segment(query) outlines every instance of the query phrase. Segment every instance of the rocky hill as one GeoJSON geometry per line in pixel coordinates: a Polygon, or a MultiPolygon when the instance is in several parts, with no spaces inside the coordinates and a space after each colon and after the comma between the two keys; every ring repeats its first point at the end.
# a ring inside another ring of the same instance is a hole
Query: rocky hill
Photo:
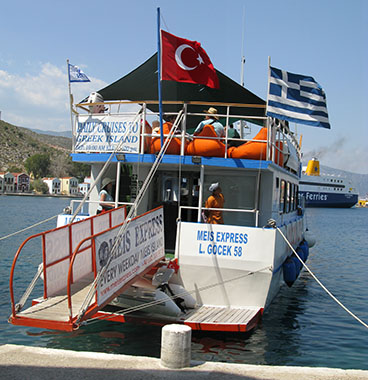
{"type": "Polygon", "coordinates": [[[61,156],[64,157],[70,153],[72,146],[72,142],[71,138],[66,137],[41,134],[36,133],[28,129],[16,126],[0,120],[0,171],[7,171],[9,168],[14,167],[24,170],[24,164],[27,158],[38,153],[48,153],[52,159],[56,159],[61,156]]]}

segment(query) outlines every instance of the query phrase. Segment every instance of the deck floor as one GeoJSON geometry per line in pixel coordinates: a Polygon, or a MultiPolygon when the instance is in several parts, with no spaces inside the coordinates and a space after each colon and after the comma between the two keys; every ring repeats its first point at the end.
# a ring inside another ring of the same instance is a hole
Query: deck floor
{"type": "MultiPolygon", "coordinates": [[[[61,322],[65,322],[69,321],[68,297],[65,290],[59,295],[53,296],[22,311],[17,314],[18,317],[23,317],[42,320],[49,320],[61,322]]],[[[72,286],[72,306],[73,316],[77,315],[88,293],[93,279],[89,275],[87,277],[72,286]]],[[[95,298],[92,297],[91,303],[93,303],[95,298]]]]}
{"type": "Polygon", "coordinates": [[[245,325],[251,321],[256,315],[260,310],[260,308],[233,308],[210,306],[202,306],[198,309],[196,309],[189,312],[184,316],[184,323],[199,324],[211,324],[234,325],[245,325]]]}

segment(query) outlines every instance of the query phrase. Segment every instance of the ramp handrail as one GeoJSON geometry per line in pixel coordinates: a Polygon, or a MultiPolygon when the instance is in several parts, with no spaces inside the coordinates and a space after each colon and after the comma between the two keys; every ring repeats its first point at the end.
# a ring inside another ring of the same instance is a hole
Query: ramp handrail
{"type": "Polygon", "coordinates": [[[112,214],[117,212],[117,210],[124,210],[124,215],[126,215],[126,207],[123,206],[119,208],[110,210],[104,213],[90,217],[86,219],[70,224],[36,234],[29,237],[22,243],[15,254],[11,268],[9,282],[9,286],[11,302],[12,316],[15,317],[16,313],[20,311],[27,299],[32,289],[27,288],[26,294],[28,294],[27,298],[22,297],[22,304],[15,304],[14,291],[14,279],[15,267],[19,257],[24,247],[30,240],[41,237],[42,245],[42,256],[43,266],[42,271],[39,271],[39,275],[36,276],[32,281],[33,285],[42,273],[44,277],[44,288],[43,297],[48,298],[47,279],[47,268],[57,264],[67,259],[71,259],[73,251],[72,250],[72,243],[71,239],[72,235],[72,229],[79,225],[79,226],[83,223],[90,223],[91,230],[93,230],[94,222],[96,218],[105,217],[102,215],[108,215],[109,228],[112,228],[112,214]],[[68,254],[62,257],[58,257],[57,260],[50,262],[46,264],[46,258],[47,254],[46,249],[46,235],[65,229],[68,230],[69,241],[64,243],[68,244],[68,254]]]}
{"type": "MultiPolygon", "coordinates": [[[[97,304],[97,298],[93,304],[90,304],[92,298],[90,294],[94,295],[97,290],[97,280],[103,271],[106,271],[110,264],[116,250],[110,248],[110,254],[109,259],[105,265],[98,272],[96,262],[96,244],[95,239],[113,230],[117,230],[115,237],[117,241],[125,232],[126,234],[127,228],[122,231],[123,226],[127,226],[132,223],[164,207],[161,206],[157,208],[131,219],[127,218],[121,223],[117,225],[81,240],[74,251],[69,265],[67,285],[67,295],[69,314],[69,322],[72,324],[79,323],[102,308],[123,291],[127,287],[136,280],[135,276],[126,282],[122,281],[122,285],[113,293],[108,296],[101,304],[97,304]],[[93,268],[94,278],[90,285],[90,289],[83,302],[81,308],[75,316],[73,316],[72,293],[73,266],[78,254],[83,251],[82,247],[87,241],[91,241],[92,251],[92,256],[95,258],[93,268]],[[84,311],[84,304],[86,308],[84,311]]],[[[162,258],[161,256],[158,260],[152,262],[141,272],[136,274],[141,276],[149,270],[153,266],[157,264],[162,258]]],[[[114,245],[115,248],[116,243],[114,245]]]]}

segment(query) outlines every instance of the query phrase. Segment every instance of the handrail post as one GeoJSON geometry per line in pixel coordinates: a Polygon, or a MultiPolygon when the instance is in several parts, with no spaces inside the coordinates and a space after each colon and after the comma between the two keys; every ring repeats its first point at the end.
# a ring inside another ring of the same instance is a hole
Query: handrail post
{"type": "MultiPolygon", "coordinates": [[[[146,103],[143,103],[141,123],[141,136],[140,153],[143,154],[144,154],[145,138],[146,132],[145,134],[146,120],[146,103]]],[[[152,131],[151,132],[152,134],[152,131]]]]}
{"type": "Polygon", "coordinates": [[[29,237],[24,241],[23,242],[18,249],[14,257],[13,262],[11,268],[9,280],[9,289],[11,302],[12,316],[15,317],[16,315],[13,284],[14,280],[14,276],[15,266],[20,254],[20,253],[27,242],[32,239],[40,236],[44,233],[39,233],[29,237]]]}
{"type": "Polygon", "coordinates": [[[228,104],[227,109],[226,119],[225,134],[225,158],[227,158],[228,140],[229,121],[230,110],[230,106],[228,104]]]}
{"type": "Polygon", "coordinates": [[[202,208],[203,194],[204,175],[204,165],[202,164],[200,168],[200,179],[199,196],[198,201],[199,207],[198,211],[197,222],[200,223],[201,221],[202,208]]]}
{"type": "Polygon", "coordinates": [[[188,104],[184,103],[183,108],[184,115],[183,116],[181,124],[181,141],[180,154],[182,157],[185,153],[185,139],[186,131],[187,113],[187,105],[188,104]]]}
{"type": "Polygon", "coordinates": [[[118,206],[119,199],[120,185],[120,178],[121,168],[121,164],[120,160],[118,160],[117,167],[116,181],[115,198],[115,208],[119,207],[118,206]]]}

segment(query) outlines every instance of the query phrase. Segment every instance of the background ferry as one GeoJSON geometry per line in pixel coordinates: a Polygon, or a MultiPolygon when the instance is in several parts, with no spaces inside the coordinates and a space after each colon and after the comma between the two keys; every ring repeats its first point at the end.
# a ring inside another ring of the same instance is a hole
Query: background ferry
{"type": "Polygon", "coordinates": [[[320,173],[320,167],[319,162],[315,157],[309,161],[307,166],[303,167],[299,190],[299,194],[305,198],[305,207],[328,207],[349,208],[355,205],[358,201],[358,194],[351,182],[346,178],[339,176],[328,175],[320,173]]]}

